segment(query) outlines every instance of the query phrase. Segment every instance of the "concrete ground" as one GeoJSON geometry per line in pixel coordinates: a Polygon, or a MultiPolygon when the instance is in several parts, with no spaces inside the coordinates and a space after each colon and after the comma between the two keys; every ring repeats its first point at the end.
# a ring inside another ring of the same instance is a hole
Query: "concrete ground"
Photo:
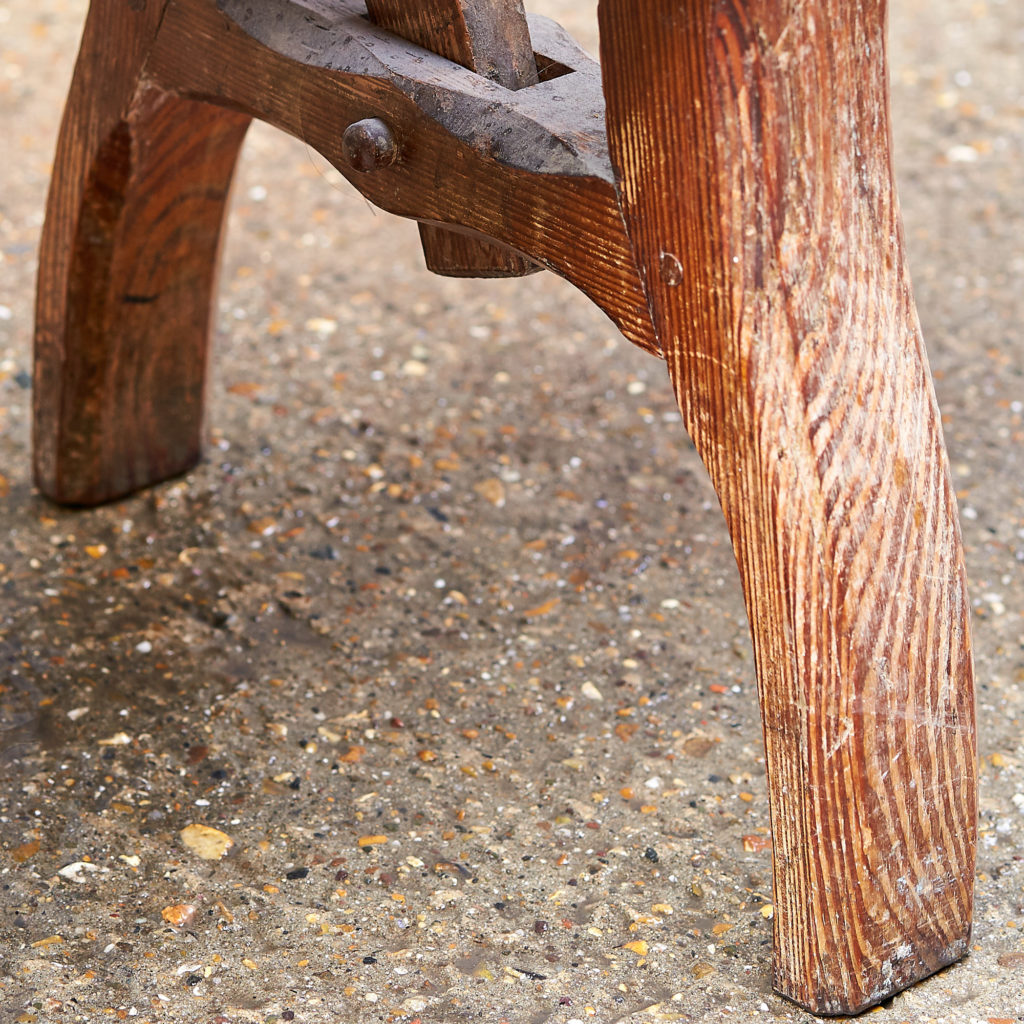
{"type": "MultiPolygon", "coordinates": [[[[511,1024],[813,1019],[770,992],[771,890],[765,781],[751,655],[735,567],[714,494],[679,422],[661,363],[630,347],[582,297],[549,274],[515,282],[450,282],[424,273],[413,226],[374,211],[307,148],[258,126],[244,149],[222,278],[205,463],[185,478],[95,512],[58,510],[33,493],[29,468],[30,349],[36,249],[56,132],[85,0],[0,0],[0,710],[0,1022],[504,1022],[511,1024]]],[[[878,1023],[1024,1021],[1024,7],[1015,0],[893,0],[893,78],[897,159],[915,281],[959,493],[974,606],[981,745],[981,835],[974,948],[968,959],[873,1011],[878,1023]]],[[[533,3],[596,46],[591,0],[533,3]]]]}

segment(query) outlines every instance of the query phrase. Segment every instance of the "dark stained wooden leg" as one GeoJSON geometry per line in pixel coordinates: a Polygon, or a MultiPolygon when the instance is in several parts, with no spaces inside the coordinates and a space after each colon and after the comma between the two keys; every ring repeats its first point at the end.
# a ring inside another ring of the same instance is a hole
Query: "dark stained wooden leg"
{"type": "Polygon", "coordinates": [[[42,493],[64,504],[93,505],[188,470],[199,458],[208,336],[222,223],[234,165],[249,119],[234,112],[175,97],[139,83],[140,72],[159,22],[161,3],[135,5],[111,0],[93,0],[60,135],[41,246],[37,302],[34,439],[37,483],[42,493]]]}
{"type": "Polygon", "coordinates": [[[969,946],[976,839],[976,765],[973,674],[961,542],[937,410],[910,290],[890,163],[884,0],[602,0],[600,13],[610,141],[627,223],[685,422],[712,476],[732,534],[752,628],[766,745],[774,845],[776,988],[816,1013],[855,1013],[959,958],[969,946]]]}

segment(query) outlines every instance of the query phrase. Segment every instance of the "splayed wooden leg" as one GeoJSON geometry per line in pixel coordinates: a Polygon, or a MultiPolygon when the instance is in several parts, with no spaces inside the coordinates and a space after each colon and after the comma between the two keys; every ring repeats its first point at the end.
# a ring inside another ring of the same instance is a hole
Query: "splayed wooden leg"
{"type": "Polygon", "coordinates": [[[160,19],[160,4],[139,5],[93,0],[59,141],[41,248],[37,303],[35,391],[35,456],[37,485],[47,496],[67,504],[94,505],[189,469],[199,457],[209,327],[222,225],[234,165],[249,119],[235,112],[172,96],[139,80],[160,19]]]}
{"type": "Polygon", "coordinates": [[[609,133],[627,224],[684,418],[714,481],[732,534],[753,634],[767,755],[774,845],[776,988],[817,1013],[855,1013],[964,955],[969,943],[974,868],[976,801],[973,671],[961,543],[937,410],[909,285],[890,164],[884,1],[831,0],[602,0],[600,14],[609,133]]]}

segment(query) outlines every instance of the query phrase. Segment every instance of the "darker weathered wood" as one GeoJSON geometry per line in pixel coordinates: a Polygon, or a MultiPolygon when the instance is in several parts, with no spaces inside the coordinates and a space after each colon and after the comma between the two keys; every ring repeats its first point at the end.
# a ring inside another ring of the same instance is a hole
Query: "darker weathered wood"
{"type": "Polygon", "coordinates": [[[423,50],[412,53],[401,40],[367,25],[359,0],[261,0],[259,7],[245,0],[177,0],[169,7],[147,63],[147,74],[163,89],[185,97],[214,100],[276,126],[308,143],[339,169],[372,203],[390,212],[429,223],[451,225],[479,238],[500,238],[512,248],[579,287],[604,309],[630,342],[655,353],[659,350],[624,226],[607,151],[600,70],[559,27],[544,19],[531,20],[531,32],[540,53],[572,69],[572,103],[565,102],[567,76],[512,93],[423,50]],[[338,127],[372,115],[386,122],[397,140],[403,156],[394,166],[369,174],[355,173],[346,161],[338,127]]]}
{"type": "MultiPolygon", "coordinates": [[[[375,23],[420,46],[463,66],[508,89],[519,89],[537,82],[537,71],[522,0],[433,0],[429,3],[418,3],[407,0],[366,0],[367,12],[375,23]]],[[[426,265],[435,274],[458,277],[514,277],[527,275],[541,268],[499,244],[474,238],[432,225],[420,224],[420,234],[426,265]]]]}
{"type": "Polygon", "coordinates": [[[713,478],[733,539],[753,635],[768,764],[774,847],[776,987],[817,1013],[855,1013],[965,954],[969,942],[976,831],[974,699],[967,598],[959,530],[937,410],[909,285],[890,165],[883,0],[644,0],[601,0],[600,16],[610,139],[629,229],[685,422],[713,478]]]}
{"type": "Polygon", "coordinates": [[[210,314],[223,218],[234,165],[249,119],[234,112],[139,86],[139,76],[159,23],[159,4],[137,7],[114,2],[93,3],[61,130],[41,244],[36,319],[34,452],[37,484],[45,494],[63,503],[87,505],[109,500],[188,469],[199,459],[210,314]]]}
{"type": "Polygon", "coordinates": [[[367,12],[373,21],[405,39],[478,73],[508,89],[516,90],[537,83],[537,70],[522,0],[433,0],[429,3],[418,3],[407,0],[366,0],[367,12]]]}

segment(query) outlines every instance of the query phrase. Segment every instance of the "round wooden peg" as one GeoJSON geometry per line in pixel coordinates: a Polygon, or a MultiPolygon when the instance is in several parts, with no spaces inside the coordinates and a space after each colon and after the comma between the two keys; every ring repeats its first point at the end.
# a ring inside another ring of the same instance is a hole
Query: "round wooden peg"
{"type": "Polygon", "coordinates": [[[399,146],[389,126],[380,118],[368,118],[353,123],[345,130],[342,140],[344,156],[349,165],[355,170],[365,173],[386,168],[397,162],[399,155],[399,146]]]}

